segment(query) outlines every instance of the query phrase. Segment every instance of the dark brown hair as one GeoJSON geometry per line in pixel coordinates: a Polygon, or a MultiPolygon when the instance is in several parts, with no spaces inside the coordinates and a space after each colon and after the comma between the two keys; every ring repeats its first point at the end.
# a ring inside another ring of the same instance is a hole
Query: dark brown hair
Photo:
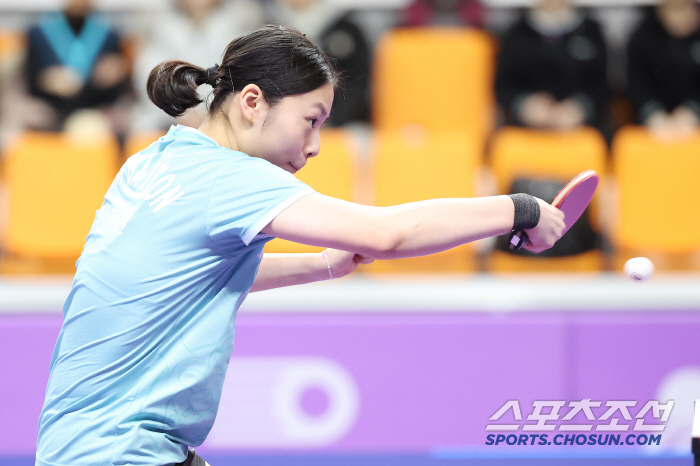
{"type": "Polygon", "coordinates": [[[152,102],[171,116],[179,116],[202,102],[197,92],[197,87],[203,84],[209,84],[213,87],[214,97],[209,110],[212,115],[220,108],[223,101],[232,92],[242,90],[247,84],[255,84],[260,88],[267,103],[273,107],[282,97],[309,92],[329,83],[336,87],[339,83],[339,74],[330,58],[297,30],[281,26],[267,25],[248,35],[235,39],[226,48],[221,65],[217,67],[202,68],[183,61],[173,60],[162,62],[151,71],[147,84],[148,95],[152,102]]]}

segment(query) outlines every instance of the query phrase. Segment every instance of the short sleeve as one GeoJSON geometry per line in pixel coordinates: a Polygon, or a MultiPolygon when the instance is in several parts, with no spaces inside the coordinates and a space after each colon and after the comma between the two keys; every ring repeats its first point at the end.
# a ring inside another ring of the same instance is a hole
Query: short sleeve
{"type": "Polygon", "coordinates": [[[225,249],[235,248],[241,241],[247,246],[260,231],[281,212],[303,196],[315,192],[312,188],[297,179],[290,173],[262,159],[241,154],[223,166],[212,187],[207,208],[207,232],[215,246],[225,249]]]}

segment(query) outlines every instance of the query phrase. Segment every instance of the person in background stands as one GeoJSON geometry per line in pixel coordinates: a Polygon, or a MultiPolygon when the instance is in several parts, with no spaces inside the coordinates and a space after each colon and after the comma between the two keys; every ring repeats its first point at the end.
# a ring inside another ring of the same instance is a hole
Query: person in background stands
{"type": "MultiPolygon", "coordinates": [[[[196,62],[217,63],[221,61],[221,52],[229,42],[231,38],[252,32],[263,24],[263,12],[258,3],[252,0],[172,0],[169,7],[153,18],[152,25],[135,60],[134,79],[134,86],[137,96],[137,104],[134,108],[131,123],[131,132],[160,131],[165,132],[173,122],[196,127],[203,121],[207,114],[205,105],[201,105],[175,120],[153,106],[146,93],[146,83],[150,72],[158,63],[175,57],[188,61],[196,62]]],[[[211,86],[206,86],[200,90],[200,96],[206,101],[211,99],[211,86]]]]}
{"type": "Polygon", "coordinates": [[[540,129],[555,130],[569,130],[585,125],[597,127],[605,133],[608,116],[608,106],[609,92],[606,71],[606,47],[599,25],[565,0],[540,0],[536,6],[524,12],[520,20],[508,31],[503,40],[497,66],[496,89],[497,99],[506,116],[506,123],[540,129]]]}
{"type": "Polygon", "coordinates": [[[26,78],[28,94],[46,103],[48,112],[36,129],[60,131],[65,128],[70,118],[75,117],[85,110],[107,110],[107,112],[88,112],[89,118],[95,120],[105,116],[105,124],[118,131],[119,122],[108,116],[109,110],[129,89],[129,67],[120,47],[120,36],[104,17],[94,12],[91,0],[67,0],[62,11],[47,13],[28,32],[28,44],[26,62],[26,78]]]}
{"type": "Polygon", "coordinates": [[[319,48],[332,57],[341,73],[343,85],[336,89],[333,112],[325,124],[335,127],[353,123],[368,124],[370,119],[370,73],[372,54],[368,39],[351,12],[334,4],[333,0],[276,0],[268,4],[268,14],[270,22],[290,26],[302,31],[312,42],[318,44],[319,48]]]}
{"type": "Polygon", "coordinates": [[[628,68],[629,98],[636,112],[637,121],[647,126],[659,136],[678,136],[695,132],[700,122],[700,8],[694,0],[665,0],[655,7],[647,9],[645,17],[632,36],[628,48],[628,68]]]}
{"type": "Polygon", "coordinates": [[[400,12],[400,21],[399,26],[404,27],[431,26],[465,26],[470,27],[483,28],[485,20],[485,7],[477,0],[414,0],[400,12]]]}

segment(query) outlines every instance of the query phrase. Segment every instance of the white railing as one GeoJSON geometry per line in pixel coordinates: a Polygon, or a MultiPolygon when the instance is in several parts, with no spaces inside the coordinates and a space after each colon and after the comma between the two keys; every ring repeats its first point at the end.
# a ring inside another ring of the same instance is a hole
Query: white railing
{"type": "MultiPolygon", "coordinates": [[[[635,283],[619,274],[610,272],[598,274],[520,274],[498,275],[481,274],[461,275],[421,275],[381,278],[357,274],[343,279],[251,293],[241,307],[241,312],[323,312],[369,311],[392,312],[528,312],[604,311],[627,312],[660,311],[664,310],[698,312],[700,308],[700,274],[682,273],[659,274],[647,283],[635,283]]],[[[0,313],[41,312],[60,312],[71,287],[71,276],[16,277],[2,276],[0,280],[0,313]]],[[[700,418],[697,424],[700,437],[700,418]]]]}

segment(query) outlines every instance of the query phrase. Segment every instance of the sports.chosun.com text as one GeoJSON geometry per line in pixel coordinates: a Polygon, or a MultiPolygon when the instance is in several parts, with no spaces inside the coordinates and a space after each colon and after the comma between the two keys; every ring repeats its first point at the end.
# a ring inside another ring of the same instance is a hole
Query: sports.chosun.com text
{"type": "Polygon", "coordinates": [[[607,445],[659,445],[661,440],[661,434],[656,435],[636,434],[557,434],[552,437],[548,434],[512,434],[508,435],[502,434],[487,434],[485,445],[575,445],[579,446],[588,445],[598,445],[602,446],[607,445]]]}

